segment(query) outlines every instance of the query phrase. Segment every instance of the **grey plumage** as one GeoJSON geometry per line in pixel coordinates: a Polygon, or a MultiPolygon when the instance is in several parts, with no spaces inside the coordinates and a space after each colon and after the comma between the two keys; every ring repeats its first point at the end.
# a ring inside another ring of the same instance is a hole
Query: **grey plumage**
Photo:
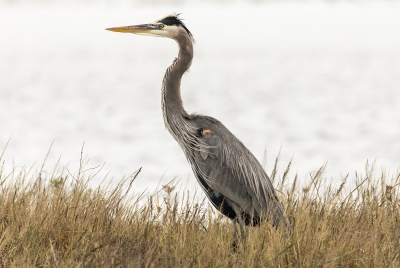
{"type": "Polygon", "coordinates": [[[190,32],[176,15],[172,14],[153,23],[144,25],[109,28],[108,30],[120,32],[126,32],[172,38],[176,41],[179,47],[179,52],[178,56],[167,70],[162,83],[162,108],[164,120],[166,127],[181,147],[194,172],[197,179],[212,204],[226,216],[240,223],[241,229],[244,225],[258,225],[261,220],[271,219],[274,226],[278,226],[283,221],[286,227],[290,226],[288,219],[277,197],[273,186],[268,176],[262,166],[248,149],[219,121],[211,117],[195,114],[188,114],[183,107],[180,89],[182,75],[190,68],[193,57],[193,38],[190,32]]]}

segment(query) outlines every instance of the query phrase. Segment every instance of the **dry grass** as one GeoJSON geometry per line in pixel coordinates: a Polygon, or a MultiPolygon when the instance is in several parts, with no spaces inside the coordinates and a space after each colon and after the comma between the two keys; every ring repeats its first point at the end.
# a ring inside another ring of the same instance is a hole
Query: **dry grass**
{"type": "MultiPolygon", "coordinates": [[[[194,195],[184,191],[177,194],[172,184],[166,186],[150,197],[131,193],[132,182],[139,172],[113,186],[103,184],[96,188],[89,187],[88,182],[95,174],[95,170],[83,170],[82,164],[75,176],[70,173],[61,176],[49,175],[46,179],[42,174],[32,175],[22,172],[18,174],[4,174],[0,168],[0,267],[26,267],[39,266],[62,267],[400,267],[400,201],[398,192],[399,174],[389,179],[384,173],[376,174],[371,166],[367,165],[365,173],[355,175],[356,186],[351,191],[346,184],[347,176],[341,185],[336,187],[323,185],[323,168],[311,175],[308,187],[301,188],[294,177],[294,183],[288,183],[289,169],[279,178],[278,192],[292,223],[291,233],[273,229],[267,222],[259,228],[249,228],[249,238],[240,244],[235,252],[231,246],[233,236],[231,223],[210,209],[208,202],[198,204],[194,195]]],[[[278,181],[275,170],[273,178],[278,181]]]]}

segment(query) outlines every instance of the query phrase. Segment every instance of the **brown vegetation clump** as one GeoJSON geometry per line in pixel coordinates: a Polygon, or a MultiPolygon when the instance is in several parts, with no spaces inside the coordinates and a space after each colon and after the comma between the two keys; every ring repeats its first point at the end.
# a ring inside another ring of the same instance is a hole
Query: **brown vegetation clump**
{"type": "MultiPolygon", "coordinates": [[[[36,266],[59,267],[400,267],[400,221],[399,174],[389,179],[386,174],[375,174],[372,167],[367,166],[365,174],[355,174],[355,186],[351,190],[346,184],[347,176],[340,186],[324,185],[323,168],[311,176],[309,185],[301,189],[296,176],[291,184],[287,182],[289,167],[280,179],[278,193],[292,224],[290,233],[281,228],[275,229],[268,223],[263,223],[260,227],[248,228],[248,237],[238,245],[237,249],[232,248],[233,233],[231,223],[208,206],[208,202],[197,202],[198,198],[186,191],[176,191],[173,184],[166,185],[152,196],[131,193],[132,184],[139,172],[115,185],[101,186],[93,188],[88,185],[93,170],[83,171],[81,166],[76,176],[70,174],[61,176],[50,175],[46,179],[40,171],[38,175],[16,174],[4,174],[0,168],[0,267],[31,267],[36,266]]],[[[275,170],[272,178],[278,177],[275,170]]]]}

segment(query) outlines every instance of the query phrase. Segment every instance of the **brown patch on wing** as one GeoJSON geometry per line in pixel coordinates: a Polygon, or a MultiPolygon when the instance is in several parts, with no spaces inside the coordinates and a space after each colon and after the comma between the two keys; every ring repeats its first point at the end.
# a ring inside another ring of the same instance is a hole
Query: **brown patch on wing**
{"type": "Polygon", "coordinates": [[[214,133],[210,130],[204,129],[204,131],[203,129],[201,133],[203,137],[207,135],[214,135],[214,133]]]}

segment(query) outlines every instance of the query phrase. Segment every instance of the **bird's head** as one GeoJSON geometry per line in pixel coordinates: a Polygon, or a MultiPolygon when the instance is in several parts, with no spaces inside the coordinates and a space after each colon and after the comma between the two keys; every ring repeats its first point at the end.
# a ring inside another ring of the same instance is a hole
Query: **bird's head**
{"type": "Polygon", "coordinates": [[[176,40],[178,38],[183,35],[188,35],[192,39],[193,37],[190,31],[186,27],[185,25],[179,17],[178,18],[179,14],[172,13],[166,16],[151,23],[147,24],[143,24],[137,25],[107,28],[106,30],[117,32],[138,34],[141,35],[147,35],[161,37],[166,37],[171,38],[176,40]]]}

